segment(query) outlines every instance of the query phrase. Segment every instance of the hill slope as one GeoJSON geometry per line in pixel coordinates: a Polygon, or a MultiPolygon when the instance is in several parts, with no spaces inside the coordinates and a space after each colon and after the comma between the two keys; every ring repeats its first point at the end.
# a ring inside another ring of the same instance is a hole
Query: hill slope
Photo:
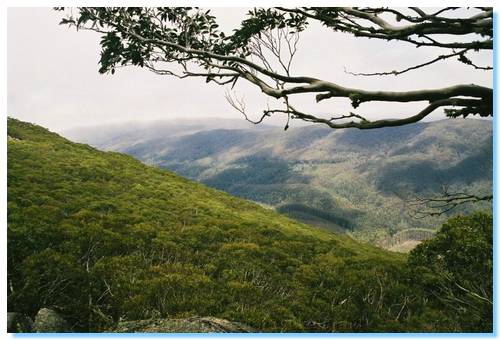
{"type": "MultiPolygon", "coordinates": [[[[492,125],[490,121],[469,120],[450,120],[365,131],[353,130],[336,131],[318,126],[310,126],[284,131],[280,128],[244,129],[235,123],[236,128],[228,129],[226,122],[218,128],[216,121],[193,127],[183,125],[183,135],[174,134],[177,125],[173,123],[133,129],[137,133],[125,135],[123,128],[108,129],[105,136],[96,137],[91,129],[68,134],[72,138],[83,140],[101,149],[125,152],[147,163],[157,165],[231,194],[265,204],[296,219],[338,232],[347,232],[359,239],[377,242],[397,232],[415,228],[431,229],[441,224],[446,217],[415,219],[408,212],[407,202],[416,197],[430,197],[438,195],[444,185],[452,191],[467,191],[485,195],[491,193],[492,179],[492,125]]],[[[490,204],[471,207],[464,206],[457,212],[467,212],[477,209],[492,209],[490,204]]]]}
{"type": "Polygon", "coordinates": [[[459,330],[448,319],[454,315],[411,279],[404,256],[392,253],[296,222],[258,205],[203,186],[162,170],[147,166],[128,156],[112,152],[100,152],[86,145],[72,143],[38,126],[8,119],[8,310],[32,315],[43,306],[59,310],[71,323],[74,330],[97,331],[108,328],[118,321],[153,318],[183,318],[197,315],[218,317],[244,323],[263,331],[420,331],[459,330]]]}

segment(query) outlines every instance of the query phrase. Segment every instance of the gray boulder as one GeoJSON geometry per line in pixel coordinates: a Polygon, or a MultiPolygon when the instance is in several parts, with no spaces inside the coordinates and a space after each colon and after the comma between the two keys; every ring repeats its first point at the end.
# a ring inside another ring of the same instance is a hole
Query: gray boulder
{"type": "Polygon", "coordinates": [[[180,319],[155,319],[120,322],[111,332],[126,333],[246,333],[257,332],[250,327],[243,324],[213,317],[190,317],[192,318],[180,319]]]}
{"type": "Polygon", "coordinates": [[[38,313],[35,318],[33,326],[33,331],[39,333],[62,333],[71,331],[69,326],[65,320],[55,311],[47,308],[42,308],[38,313]]]}
{"type": "Polygon", "coordinates": [[[7,312],[7,333],[28,333],[32,332],[33,327],[33,323],[31,319],[27,316],[23,314],[15,312],[7,312]]]}

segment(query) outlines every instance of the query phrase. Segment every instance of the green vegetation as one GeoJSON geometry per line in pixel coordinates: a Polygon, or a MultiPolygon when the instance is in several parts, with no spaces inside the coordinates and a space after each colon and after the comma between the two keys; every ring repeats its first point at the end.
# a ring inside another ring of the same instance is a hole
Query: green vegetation
{"type": "MultiPolygon", "coordinates": [[[[215,121],[205,123],[205,128],[198,126],[183,129],[183,136],[171,138],[180,127],[173,123],[132,130],[123,127],[110,130],[106,136],[95,136],[95,129],[90,131],[80,130],[80,138],[100,148],[124,152],[144,161],[172,170],[178,174],[239,197],[265,204],[293,218],[331,231],[347,233],[356,239],[376,244],[398,232],[415,228],[434,229],[445,221],[448,216],[435,216],[417,219],[409,212],[408,201],[417,197],[430,197],[441,196],[443,186],[448,187],[450,192],[467,192],[482,195],[491,194],[492,180],[492,121],[468,120],[447,120],[437,122],[416,124],[400,127],[364,131],[354,130],[334,131],[316,126],[292,128],[284,132],[280,128],[244,129],[235,130],[221,129],[215,121]]],[[[491,210],[491,202],[483,202],[479,204],[461,206],[448,214],[470,213],[478,209],[491,210]]]]}
{"type": "Polygon", "coordinates": [[[447,309],[455,312],[454,317],[450,320],[457,329],[464,328],[479,331],[483,329],[492,329],[493,285],[493,224],[492,215],[477,213],[467,217],[459,216],[449,219],[438,232],[435,238],[424,242],[415,248],[411,253],[408,261],[410,266],[417,268],[415,277],[419,279],[419,283],[429,288],[433,296],[438,298],[447,309]]]}
{"type": "Polygon", "coordinates": [[[51,307],[61,311],[77,331],[102,331],[120,319],[130,320],[154,317],[214,316],[244,323],[263,331],[379,332],[400,331],[438,332],[447,331],[491,331],[491,309],[451,286],[456,299],[468,297],[459,314],[449,303],[449,296],[439,295],[449,276],[467,290],[477,287],[491,296],[491,235],[491,218],[484,215],[454,219],[438,234],[437,241],[428,241],[409,256],[392,253],[356,241],[344,235],[337,235],[296,222],[258,205],[190,181],[163,170],[147,166],[128,156],[119,153],[98,151],[86,145],[72,143],[38,126],[8,119],[8,309],[33,316],[41,307],[51,307]],[[455,254],[465,254],[456,261],[467,260],[461,272],[458,262],[438,256],[437,248],[445,252],[450,243],[455,254]],[[480,317],[465,320],[469,304],[480,309],[480,317]],[[474,272],[474,258],[490,265],[474,272]],[[468,285],[470,277],[476,277],[475,286],[468,285]]]}

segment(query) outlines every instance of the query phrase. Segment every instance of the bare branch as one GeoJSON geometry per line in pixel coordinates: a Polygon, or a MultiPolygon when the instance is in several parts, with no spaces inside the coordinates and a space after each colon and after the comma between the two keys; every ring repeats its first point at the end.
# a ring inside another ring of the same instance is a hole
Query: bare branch
{"type": "Polygon", "coordinates": [[[256,121],[249,118],[246,111],[246,105],[243,97],[240,98],[236,95],[233,96],[229,91],[226,91],[225,96],[226,99],[230,105],[244,116],[245,120],[253,124],[257,125],[263,122],[263,121],[266,117],[271,116],[266,112],[264,112],[260,119],[256,121]]]}
{"type": "Polygon", "coordinates": [[[291,108],[291,113],[293,118],[298,118],[310,122],[326,124],[328,126],[335,129],[353,128],[364,129],[374,129],[384,127],[389,127],[400,126],[420,121],[438,108],[444,106],[454,106],[469,105],[472,103],[468,100],[456,98],[449,99],[443,99],[432,102],[430,104],[417,114],[406,118],[396,119],[385,119],[370,121],[358,115],[352,114],[348,116],[343,116],[343,118],[352,117],[360,118],[361,121],[351,121],[344,123],[334,123],[335,118],[326,119],[317,117],[317,116],[301,112],[292,107],[291,108]]]}
{"type": "Polygon", "coordinates": [[[419,64],[400,70],[395,70],[387,72],[362,73],[348,72],[344,66],[344,71],[348,74],[356,76],[379,76],[392,75],[397,76],[413,70],[416,70],[428,66],[437,62],[443,60],[457,56],[459,56],[459,61],[472,66],[476,69],[487,70],[492,70],[492,67],[480,67],[472,63],[469,59],[464,56],[470,49],[465,49],[460,51],[449,54],[441,55],[429,61],[419,64]]]}
{"type": "Polygon", "coordinates": [[[487,195],[478,195],[465,192],[451,192],[447,186],[443,186],[441,189],[441,194],[437,196],[427,197],[418,197],[410,201],[408,204],[415,218],[423,218],[429,216],[438,216],[443,215],[455,209],[456,208],[468,203],[489,202],[493,200],[493,196],[491,194],[487,195]]]}
{"type": "Polygon", "coordinates": [[[386,40],[397,40],[404,41],[418,46],[429,46],[449,48],[492,49],[492,9],[485,10],[480,14],[465,18],[449,18],[437,15],[456,8],[448,7],[429,15],[414,6],[412,10],[417,12],[418,17],[411,17],[395,10],[358,8],[343,7],[335,8],[288,8],[278,7],[280,11],[300,14],[323,23],[333,29],[358,36],[386,40]],[[465,36],[472,33],[489,36],[488,39],[463,42],[437,43],[428,43],[412,38],[427,35],[438,35],[443,34],[450,35],[465,36]],[[394,25],[378,16],[379,12],[391,12],[396,15],[396,21],[403,19],[410,24],[402,25],[394,25]],[[344,19],[339,21],[333,14],[344,19]],[[366,22],[371,23],[366,26],[366,22]]]}

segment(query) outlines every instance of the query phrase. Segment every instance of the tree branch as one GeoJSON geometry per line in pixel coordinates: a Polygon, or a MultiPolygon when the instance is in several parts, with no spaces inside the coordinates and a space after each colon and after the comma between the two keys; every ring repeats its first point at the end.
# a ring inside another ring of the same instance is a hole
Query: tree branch
{"type": "MultiPolygon", "coordinates": [[[[491,9],[475,9],[472,15],[459,18],[444,17],[443,13],[455,9],[450,7],[429,14],[418,8],[411,8],[409,14],[397,9],[379,8],[304,8],[281,8],[250,12],[251,17],[243,22],[242,27],[229,37],[218,31],[215,18],[199,10],[159,8],[148,9],[138,8],[82,8],[77,19],[70,18],[63,22],[81,29],[94,30],[102,35],[101,71],[114,73],[115,69],[128,65],[136,65],[161,75],[173,76],[182,79],[189,77],[202,77],[208,82],[234,87],[238,80],[242,79],[259,88],[266,96],[283,100],[284,108],[266,109],[257,123],[273,113],[287,114],[287,119],[301,119],[306,121],[325,124],[333,128],[350,128],[368,129],[389,126],[399,126],[419,121],[438,108],[445,107],[449,117],[475,115],[492,116],[493,89],[473,84],[462,84],[436,89],[419,89],[411,91],[372,91],[348,87],[315,77],[292,75],[291,64],[297,51],[298,33],[304,29],[305,20],[316,20],[335,30],[378,39],[410,42],[417,46],[427,46],[462,49],[440,55],[430,60],[399,71],[366,73],[347,73],[367,76],[397,75],[426,67],[439,61],[457,57],[460,62],[480,70],[487,70],[491,67],[475,65],[466,55],[469,51],[490,49],[492,45],[491,9]],[[406,118],[369,120],[354,112],[344,115],[334,115],[327,119],[295,109],[290,102],[296,95],[313,94],[317,102],[332,98],[349,98],[354,109],[367,102],[405,103],[422,101],[429,103],[419,112],[406,118]],[[443,42],[438,42],[434,36],[445,34],[452,37],[461,36],[460,40],[443,42]],[[483,36],[479,41],[462,38],[472,33],[483,36]],[[182,67],[180,71],[159,65],[176,63],[182,67]],[[259,24],[259,19],[266,19],[265,24],[259,24]]],[[[231,106],[241,108],[240,102],[228,100],[231,106]]]]}
{"type": "Polygon", "coordinates": [[[449,54],[439,56],[429,61],[419,64],[400,70],[395,70],[387,72],[362,73],[356,73],[347,71],[344,66],[345,73],[357,76],[379,76],[392,75],[397,76],[413,70],[416,70],[428,66],[437,62],[443,60],[457,56],[459,56],[459,61],[472,66],[476,69],[487,70],[492,70],[492,67],[481,67],[474,64],[467,58],[466,59],[465,55],[470,49],[465,49],[460,51],[449,54]]]}
{"type": "Polygon", "coordinates": [[[410,201],[409,204],[415,218],[423,218],[429,216],[439,216],[447,213],[458,207],[468,203],[489,202],[493,201],[493,195],[490,194],[486,195],[482,195],[470,194],[466,192],[450,192],[448,188],[444,186],[440,195],[432,197],[418,197],[410,201]]]}

